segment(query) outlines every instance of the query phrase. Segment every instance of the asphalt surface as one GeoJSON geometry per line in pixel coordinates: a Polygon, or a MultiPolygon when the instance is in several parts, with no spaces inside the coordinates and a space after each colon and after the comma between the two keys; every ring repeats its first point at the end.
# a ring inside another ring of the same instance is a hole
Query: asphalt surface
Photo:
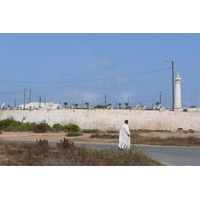
{"type": "MultiPolygon", "coordinates": [[[[200,166],[200,148],[198,147],[182,147],[164,146],[160,146],[140,145],[135,145],[133,146],[136,150],[141,151],[143,151],[146,155],[169,166],[200,166]]],[[[87,147],[99,149],[110,149],[108,148],[116,149],[118,148],[117,144],[109,144],[103,143],[105,144],[95,143],[73,143],[77,146],[82,146],[86,145],[87,147]]],[[[34,141],[18,141],[10,140],[10,142],[36,142],[34,141]]],[[[57,142],[49,142],[50,145],[56,145],[57,142]]]]}

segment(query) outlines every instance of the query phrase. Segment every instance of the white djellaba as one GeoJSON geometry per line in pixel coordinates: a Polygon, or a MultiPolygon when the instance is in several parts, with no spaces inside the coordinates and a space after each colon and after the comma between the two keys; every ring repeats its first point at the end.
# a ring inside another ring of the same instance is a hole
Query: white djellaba
{"type": "Polygon", "coordinates": [[[128,124],[128,120],[125,120],[125,124],[122,125],[120,130],[119,137],[119,143],[118,147],[121,149],[129,149],[130,147],[130,133],[128,124]]]}

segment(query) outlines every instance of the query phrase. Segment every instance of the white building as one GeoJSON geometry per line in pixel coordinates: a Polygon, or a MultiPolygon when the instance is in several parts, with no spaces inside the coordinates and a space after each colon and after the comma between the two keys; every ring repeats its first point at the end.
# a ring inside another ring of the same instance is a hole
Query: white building
{"type": "Polygon", "coordinates": [[[35,109],[39,109],[43,108],[48,109],[56,109],[61,108],[61,104],[49,102],[49,103],[36,102],[32,102],[30,103],[19,105],[19,109],[24,109],[24,107],[25,105],[25,109],[31,109],[29,110],[35,109]]]}
{"type": "Polygon", "coordinates": [[[175,108],[181,108],[182,107],[181,98],[181,78],[179,73],[176,73],[175,82],[176,86],[175,95],[175,108]]]}

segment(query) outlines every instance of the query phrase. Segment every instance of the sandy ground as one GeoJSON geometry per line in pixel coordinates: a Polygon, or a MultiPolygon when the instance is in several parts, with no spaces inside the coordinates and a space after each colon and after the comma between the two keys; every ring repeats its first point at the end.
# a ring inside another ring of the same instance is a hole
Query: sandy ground
{"type": "MultiPolygon", "coordinates": [[[[0,134],[0,140],[24,140],[35,141],[40,139],[44,140],[53,141],[59,142],[65,138],[71,140],[69,141],[78,142],[82,142],[101,143],[118,143],[118,139],[105,139],[93,138],[89,138],[91,134],[84,133],[83,136],[69,137],[66,136],[66,133],[42,133],[24,132],[2,132],[2,134],[0,134]]],[[[158,137],[165,138],[170,136],[179,137],[185,137],[192,136],[200,138],[200,132],[191,133],[175,132],[170,133],[168,132],[164,132],[160,133],[156,132],[151,132],[153,133],[138,133],[142,136],[147,137],[158,137]]]]}

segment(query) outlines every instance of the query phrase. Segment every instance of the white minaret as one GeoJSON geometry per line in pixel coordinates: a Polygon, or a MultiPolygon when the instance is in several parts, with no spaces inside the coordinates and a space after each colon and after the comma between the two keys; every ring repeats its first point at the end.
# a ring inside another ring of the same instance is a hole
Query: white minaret
{"type": "Polygon", "coordinates": [[[182,107],[181,100],[181,78],[179,74],[180,73],[176,73],[175,81],[176,83],[175,87],[176,85],[175,96],[175,108],[181,108],[182,107]]]}

